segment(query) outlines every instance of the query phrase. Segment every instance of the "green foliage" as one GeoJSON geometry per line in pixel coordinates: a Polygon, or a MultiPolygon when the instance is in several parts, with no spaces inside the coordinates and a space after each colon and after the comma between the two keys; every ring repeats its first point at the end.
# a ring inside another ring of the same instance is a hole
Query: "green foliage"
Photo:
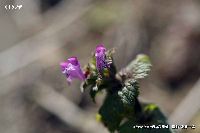
{"type": "Polygon", "coordinates": [[[162,112],[160,110],[155,104],[146,104],[143,108],[144,114],[146,115],[146,119],[149,120],[150,124],[167,124],[167,122],[166,118],[162,112]]]}
{"type": "Polygon", "coordinates": [[[139,120],[131,119],[130,119],[120,126],[119,131],[119,133],[172,133],[171,129],[169,128],[158,128],[160,129],[152,128],[135,128],[138,126],[152,126],[154,125],[158,127],[163,125],[167,126],[168,124],[165,117],[158,107],[156,105],[152,104],[145,104],[143,107],[143,115],[139,120]]]}
{"type": "Polygon", "coordinates": [[[116,130],[119,126],[120,123],[123,118],[125,111],[124,107],[122,102],[117,94],[113,94],[111,95],[107,95],[105,100],[99,111],[99,113],[102,117],[102,121],[107,128],[112,132],[116,130]]]}
{"type": "Polygon", "coordinates": [[[138,55],[135,60],[134,60],[121,72],[117,74],[117,71],[112,59],[113,50],[109,50],[106,54],[107,59],[111,62],[110,68],[103,69],[103,73],[99,74],[96,68],[96,61],[94,55],[92,58],[86,68],[87,78],[82,85],[82,90],[89,89],[91,97],[95,103],[95,98],[97,93],[103,90],[107,93],[104,101],[102,105],[99,110],[97,117],[108,129],[112,133],[116,131],[120,133],[171,133],[171,129],[142,129],[132,128],[136,125],[167,125],[166,118],[157,106],[153,104],[145,104],[138,101],[139,87],[138,80],[146,77],[150,71],[151,65],[149,57],[145,55],[138,55]]]}
{"type": "Polygon", "coordinates": [[[148,56],[143,54],[141,54],[137,56],[135,60],[134,60],[127,66],[126,70],[131,72],[133,77],[135,80],[145,78],[147,76],[151,69],[151,65],[152,67],[150,60],[148,56]]]}
{"type": "Polygon", "coordinates": [[[124,104],[125,105],[130,106],[134,106],[135,101],[135,97],[136,99],[139,93],[139,88],[138,83],[134,80],[129,80],[124,84],[126,85],[122,88],[123,89],[119,91],[118,94],[119,95],[121,99],[124,104]]]}
{"type": "Polygon", "coordinates": [[[104,89],[105,89],[110,92],[114,91],[110,88],[117,87],[115,86],[120,84],[117,82],[116,81],[115,77],[117,70],[116,72],[116,68],[113,62],[112,54],[114,53],[114,49],[111,49],[106,52],[107,61],[111,63],[110,66],[109,71],[107,68],[103,70],[103,74],[99,74],[96,68],[96,59],[94,55],[92,57],[88,64],[85,68],[86,73],[88,74],[86,79],[84,83],[81,86],[82,93],[85,89],[90,89],[90,95],[94,102],[95,102],[95,98],[96,94],[104,89]]]}

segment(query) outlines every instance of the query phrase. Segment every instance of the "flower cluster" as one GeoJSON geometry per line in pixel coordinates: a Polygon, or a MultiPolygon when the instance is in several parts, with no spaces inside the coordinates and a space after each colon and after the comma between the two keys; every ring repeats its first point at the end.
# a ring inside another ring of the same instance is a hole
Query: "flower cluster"
{"type": "Polygon", "coordinates": [[[106,60],[106,49],[103,44],[99,44],[101,45],[97,45],[95,53],[96,61],[96,67],[99,72],[102,73],[102,72],[104,68],[109,68],[110,67],[110,63],[106,60]]]}
{"type": "MultiPolygon", "coordinates": [[[[78,57],[71,57],[67,59],[68,60],[60,63],[61,68],[63,75],[64,73],[67,79],[67,81],[69,84],[71,83],[73,79],[85,80],[87,75],[87,72],[85,72],[85,75],[81,68],[80,64],[77,58],[78,57]]],[[[112,62],[107,61],[106,53],[106,49],[103,44],[99,44],[100,45],[97,45],[95,52],[96,66],[97,72],[98,70],[99,74],[101,74],[104,68],[109,68],[111,63],[112,62]]]]}
{"type": "MultiPolygon", "coordinates": [[[[139,92],[139,80],[145,78],[149,73],[151,68],[151,64],[150,60],[148,56],[143,54],[138,55],[129,65],[120,71],[117,71],[115,64],[114,65],[112,55],[115,50],[106,50],[103,44],[98,44],[96,48],[92,57],[83,71],[77,58],[78,57],[70,57],[65,61],[60,63],[61,68],[62,72],[66,77],[69,84],[75,79],[80,79],[78,80],[84,81],[81,85],[81,90],[82,92],[87,89],[91,98],[95,103],[95,99],[98,93],[104,91],[106,93],[104,101],[100,107],[96,116],[97,120],[101,121],[107,128],[111,133],[115,132],[122,133],[128,133],[139,132],[146,133],[150,131],[134,128],[133,128],[132,124],[136,125],[140,125],[142,124],[146,125],[150,124],[159,125],[167,125],[167,121],[164,115],[155,104],[151,104],[140,102],[138,98],[139,92]]],[[[159,132],[172,133],[169,129],[152,129],[152,132],[159,132]]]]}

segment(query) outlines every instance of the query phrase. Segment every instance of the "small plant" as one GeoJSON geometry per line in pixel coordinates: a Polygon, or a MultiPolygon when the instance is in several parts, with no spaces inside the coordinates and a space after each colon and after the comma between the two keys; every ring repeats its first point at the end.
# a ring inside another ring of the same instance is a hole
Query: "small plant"
{"type": "Polygon", "coordinates": [[[171,133],[170,128],[158,128],[160,129],[153,128],[149,129],[145,128],[135,128],[136,125],[141,126],[143,125],[148,126],[157,126],[168,125],[165,117],[158,107],[154,104],[141,103],[138,99],[139,91],[139,85],[138,81],[146,77],[150,71],[152,65],[148,56],[143,54],[138,55],[127,67],[122,70],[118,72],[117,71],[113,61],[113,56],[114,50],[108,50],[101,44],[96,47],[95,52],[83,72],[80,66],[79,60],[75,57],[70,57],[67,61],[60,63],[61,67],[62,73],[66,75],[68,84],[69,83],[70,85],[73,79],[79,79],[83,81],[81,88],[81,92],[89,88],[90,96],[95,103],[95,98],[97,93],[105,89],[106,94],[105,99],[98,112],[96,118],[104,124],[108,129],[111,133],[115,132],[124,133],[171,133]]]}

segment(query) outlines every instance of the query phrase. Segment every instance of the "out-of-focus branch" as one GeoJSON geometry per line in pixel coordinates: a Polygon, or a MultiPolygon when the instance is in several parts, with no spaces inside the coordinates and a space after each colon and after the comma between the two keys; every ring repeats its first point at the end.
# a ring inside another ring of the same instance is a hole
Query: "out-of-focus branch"
{"type": "Polygon", "coordinates": [[[58,8],[52,8],[43,14],[40,13],[40,6],[39,1],[31,0],[22,1],[20,0],[15,0],[16,3],[19,4],[23,5],[23,11],[19,12],[16,12],[15,15],[11,16],[15,19],[13,19],[16,24],[21,31],[25,32],[25,36],[30,35],[40,30],[50,26],[54,23],[60,22],[60,20],[66,19],[78,12],[82,10],[83,7],[87,7],[90,4],[91,0],[69,0],[63,1],[56,7],[58,8]],[[41,19],[44,17],[46,19],[41,19]]]}
{"type": "MultiPolygon", "coordinates": [[[[82,8],[72,10],[70,14],[63,16],[62,20],[59,19],[55,24],[50,26],[45,30],[17,44],[9,49],[4,51],[0,53],[0,78],[10,74],[15,71],[31,63],[45,55],[49,54],[61,47],[66,43],[59,43],[59,38],[62,38],[59,36],[58,38],[58,34],[61,35],[63,34],[59,34],[63,29],[70,26],[84,14],[89,10],[91,6],[87,4],[87,6],[80,7],[82,8]]],[[[71,35],[71,30],[67,33],[71,35]]],[[[64,35],[67,36],[67,35],[68,34],[64,35]]]]}
{"type": "Polygon", "coordinates": [[[39,104],[39,105],[55,115],[59,118],[64,122],[78,129],[79,129],[85,133],[105,133],[107,132],[105,128],[101,124],[94,120],[95,119],[95,115],[92,117],[91,118],[92,115],[85,112],[78,108],[78,107],[68,100],[63,96],[58,93],[54,91],[54,89],[47,85],[41,83],[33,90],[32,95],[33,100],[39,104]]]}
{"type": "Polygon", "coordinates": [[[175,110],[170,117],[169,122],[172,124],[187,124],[194,116],[199,110],[200,109],[200,105],[198,101],[200,101],[200,78],[197,82],[185,98],[179,105],[175,110]]]}
{"type": "Polygon", "coordinates": [[[0,95],[3,95],[14,89],[19,87],[23,85],[26,85],[33,82],[37,79],[40,74],[41,71],[50,66],[48,65],[50,64],[41,64],[33,63],[36,61],[53,53],[57,50],[65,45],[65,43],[60,42],[61,38],[69,38],[70,40],[75,38],[74,34],[78,37],[83,34],[84,34],[84,26],[79,23],[77,23],[77,19],[78,21],[93,5],[88,4],[81,7],[79,5],[79,9],[74,8],[76,9],[71,10],[70,14],[68,14],[61,19],[60,18],[53,24],[43,31],[29,38],[28,38],[12,47],[0,53],[0,82],[1,90],[0,95]],[[76,29],[80,29],[78,33],[77,34],[76,29]],[[23,69],[23,73],[20,72],[21,69],[23,69]],[[65,30],[67,27],[67,31],[65,30]],[[26,69],[23,68],[26,67],[26,69]]]}

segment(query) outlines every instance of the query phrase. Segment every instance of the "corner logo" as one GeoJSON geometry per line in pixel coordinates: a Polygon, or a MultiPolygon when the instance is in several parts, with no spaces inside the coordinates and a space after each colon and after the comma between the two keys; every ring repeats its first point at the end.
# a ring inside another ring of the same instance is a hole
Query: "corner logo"
{"type": "Polygon", "coordinates": [[[5,5],[5,9],[8,10],[20,10],[22,7],[22,5],[5,5]]]}

